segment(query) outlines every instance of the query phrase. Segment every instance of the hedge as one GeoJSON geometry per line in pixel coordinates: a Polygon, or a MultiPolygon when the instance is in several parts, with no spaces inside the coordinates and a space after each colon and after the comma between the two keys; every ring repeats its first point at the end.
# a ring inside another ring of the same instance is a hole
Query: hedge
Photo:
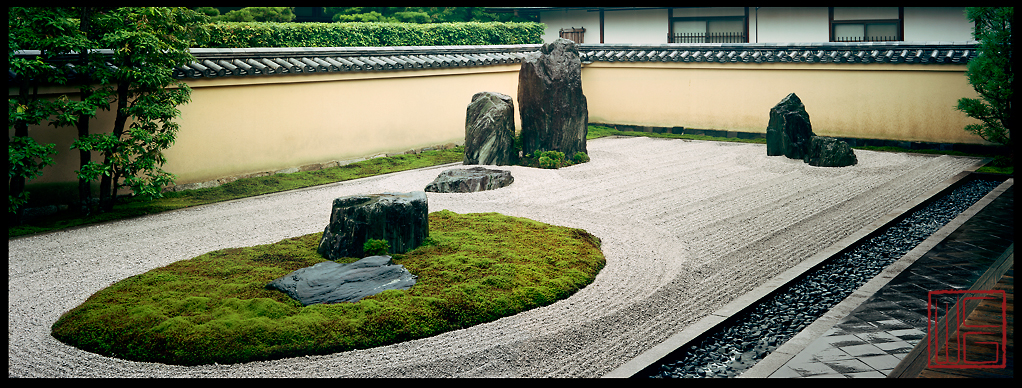
{"type": "Polygon", "coordinates": [[[275,47],[361,47],[406,46],[473,45],[541,44],[545,25],[540,23],[511,23],[493,22],[435,23],[431,24],[354,22],[350,23],[279,23],[257,22],[222,22],[209,25],[208,40],[198,42],[197,47],[218,48],[275,47]]]}

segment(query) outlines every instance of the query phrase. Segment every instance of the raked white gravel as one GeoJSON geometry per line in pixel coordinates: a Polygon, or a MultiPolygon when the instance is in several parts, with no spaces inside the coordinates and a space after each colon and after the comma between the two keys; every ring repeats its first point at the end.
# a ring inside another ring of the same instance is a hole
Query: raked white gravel
{"type": "Polygon", "coordinates": [[[50,326],[65,312],[77,306],[94,293],[122,279],[214,250],[271,243],[324,230],[333,198],[355,194],[420,191],[444,169],[463,166],[436,167],[197,207],[9,241],[9,377],[600,377],[758,285],[962,171],[976,169],[979,159],[856,151],[859,165],[840,168],[811,167],[799,160],[766,156],[765,145],[642,138],[600,138],[587,143],[592,162],[557,170],[510,167],[515,183],[497,190],[466,194],[428,193],[430,212],[445,209],[460,213],[497,212],[553,224],[585,229],[602,239],[607,264],[592,284],[564,301],[492,322],[415,341],[360,351],[232,365],[179,366],[126,361],[85,352],[58,342],[50,334],[50,326]]]}

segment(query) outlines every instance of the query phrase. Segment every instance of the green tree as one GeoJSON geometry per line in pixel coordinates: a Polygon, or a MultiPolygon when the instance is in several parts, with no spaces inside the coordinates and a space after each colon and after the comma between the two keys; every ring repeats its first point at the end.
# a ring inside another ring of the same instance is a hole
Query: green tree
{"type": "Polygon", "coordinates": [[[246,7],[239,10],[230,11],[223,15],[215,17],[217,21],[238,22],[291,22],[296,16],[293,12],[293,7],[246,7]]]}
{"type": "Polygon", "coordinates": [[[8,117],[9,129],[14,128],[14,135],[9,140],[9,221],[14,224],[20,223],[23,206],[27,203],[29,195],[25,188],[26,181],[39,176],[44,166],[54,163],[50,155],[55,153],[55,144],[41,145],[28,135],[28,126],[38,125],[53,115],[55,111],[55,103],[39,97],[38,87],[43,84],[66,82],[66,74],[63,69],[52,66],[49,61],[56,56],[67,52],[69,47],[74,46],[73,37],[67,32],[74,30],[75,26],[60,9],[15,7],[9,7],[8,12],[9,22],[8,26],[9,40],[8,50],[9,68],[15,75],[12,86],[18,89],[18,97],[9,100],[9,110],[8,117]],[[39,50],[37,56],[14,56],[21,49],[39,50]]]}
{"type": "Polygon", "coordinates": [[[324,7],[324,14],[333,15],[333,20],[337,22],[391,22],[424,23],[469,22],[537,22],[538,20],[535,16],[521,17],[511,13],[489,13],[482,7],[324,7]]]}
{"type": "Polygon", "coordinates": [[[213,7],[194,7],[196,8],[192,8],[197,12],[198,12],[207,16],[213,17],[220,16],[220,12],[217,8],[213,7]]]}
{"type": "Polygon", "coordinates": [[[86,151],[100,151],[104,157],[102,163],[90,162],[79,171],[79,176],[91,180],[100,178],[100,211],[111,211],[119,188],[130,187],[134,194],[149,198],[160,198],[163,187],[173,183],[174,175],[160,169],[166,160],[162,152],[174,143],[179,125],[173,121],[180,113],[176,106],[190,101],[190,87],[172,77],[172,69],[194,60],[188,49],[207,17],[186,8],[125,7],[112,10],[96,19],[101,34],[99,40],[100,47],[112,49],[112,55],[106,59],[115,68],[110,78],[116,97],[116,112],[112,132],[108,134],[91,134],[76,141],[73,147],[86,151]]]}
{"type": "MultiPolygon", "coordinates": [[[[62,96],[57,101],[55,119],[49,123],[56,127],[71,126],[76,127],[79,140],[90,135],[90,122],[99,110],[109,110],[113,91],[108,83],[111,75],[110,69],[105,64],[105,58],[98,51],[99,44],[97,40],[99,32],[95,26],[95,17],[108,13],[109,9],[90,7],[80,7],[67,10],[67,14],[77,16],[78,28],[76,42],[70,51],[74,56],[72,78],[68,82],[77,84],[80,98],[76,101],[62,96]]],[[[85,149],[79,149],[78,192],[78,212],[83,216],[90,214],[92,192],[90,175],[82,173],[91,162],[92,152],[85,149]]]]}
{"type": "Polygon", "coordinates": [[[977,57],[968,63],[967,78],[982,99],[963,98],[958,101],[957,109],[974,118],[980,120],[983,124],[969,124],[964,129],[988,141],[1005,145],[1011,149],[1011,133],[1013,126],[1011,114],[1011,102],[1013,91],[1013,80],[1011,40],[1011,26],[1013,15],[1013,7],[968,7],[965,16],[974,23],[973,37],[980,43],[977,57]]]}

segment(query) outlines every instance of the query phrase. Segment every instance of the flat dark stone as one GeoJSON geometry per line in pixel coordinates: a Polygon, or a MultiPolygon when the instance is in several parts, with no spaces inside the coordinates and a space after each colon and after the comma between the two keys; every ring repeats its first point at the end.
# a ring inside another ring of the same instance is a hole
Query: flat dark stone
{"type": "Polygon", "coordinates": [[[496,189],[507,186],[513,183],[514,179],[510,172],[503,170],[489,169],[482,167],[474,167],[467,169],[451,169],[443,171],[435,180],[425,187],[424,191],[428,192],[451,193],[465,193],[496,189]]]}
{"type": "Polygon", "coordinates": [[[367,296],[374,295],[389,289],[407,290],[415,284],[417,278],[400,265],[393,264],[390,256],[370,256],[349,264],[345,264],[329,261],[302,268],[269,283],[266,287],[284,292],[304,306],[321,303],[355,302],[367,296]]]}

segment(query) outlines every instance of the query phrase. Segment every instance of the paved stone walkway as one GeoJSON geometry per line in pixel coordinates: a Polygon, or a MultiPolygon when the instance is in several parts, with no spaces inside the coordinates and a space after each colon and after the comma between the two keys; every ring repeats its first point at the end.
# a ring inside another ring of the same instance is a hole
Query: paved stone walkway
{"type": "Polygon", "coordinates": [[[968,289],[1014,241],[1013,186],[1009,188],[874,294],[833,327],[772,373],[768,377],[886,377],[925,336],[927,328],[927,295],[930,290],[968,289]]]}

